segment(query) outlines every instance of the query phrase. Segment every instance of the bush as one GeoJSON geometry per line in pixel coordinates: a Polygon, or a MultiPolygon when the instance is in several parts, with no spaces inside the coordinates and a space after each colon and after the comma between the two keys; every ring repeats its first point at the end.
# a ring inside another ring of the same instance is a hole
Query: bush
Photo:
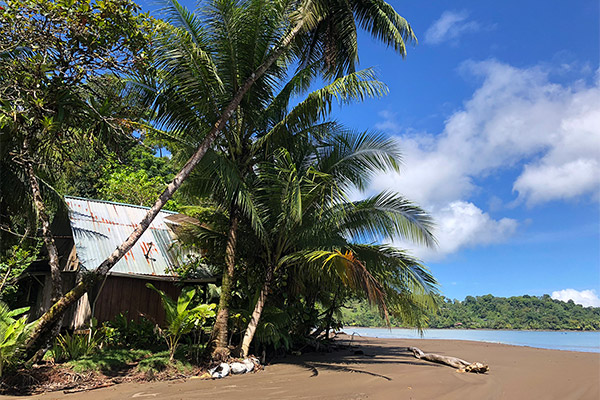
{"type": "Polygon", "coordinates": [[[20,348],[23,344],[26,338],[31,325],[26,323],[27,318],[26,314],[17,319],[14,318],[29,311],[29,307],[22,308],[11,311],[4,303],[0,302],[0,378],[8,367],[13,366],[19,363],[20,359],[20,348]]]}
{"type": "Polygon", "coordinates": [[[176,301],[167,296],[164,292],[158,289],[148,282],[146,286],[155,291],[160,295],[163,307],[165,310],[167,327],[158,331],[165,340],[169,349],[170,357],[170,361],[174,361],[174,356],[182,336],[190,332],[195,329],[201,329],[206,320],[215,316],[216,304],[202,304],[192,307],[191,304],[196,292],[194,288],[184,288],[176,301]]]}
{"type": "Polygon", "coordinates": [[[105,323],[104,327],[107,343],[114,346],[141,349],[156,349],[160,347],[160,343],[155,324],[144,317],[142,317],[137,321],[129,318],[127,312],[117,315],[112,321],[105,323]]]}
{"type": "Polygon", "coordinates": [[[53,358],[57,362],[77,359],[81,357],[90,355],[104,347],[106,340],[106,330],[104,326],[97,328],[97,321],[92,319],[88,333],[67,333],[63,335],[59,335],[55,340],[51,349],[49,357],[53,358]]]}
{"type": "Polygon", "coordinates": [[[66,333],[66,334],[58,336],[52,349],[52,352],[56,361],[71,360],[77,359],[84,356],[90,355],[97,351],[101,343],[102,342],[93,336],[86,334],[66,333]]]}
{"type": "Polygon", "coordinates": [[[0,275],[2,279],[0,283],[0,299],[4,302],[10,304],[17,304],[17,298],[18,292],[17,279],[22,273],[32,262],[36,260],[39,249],[39,245],[31,249],[27,249],[20,246],[15,245],[5,254],[0,257],[0,275]]]}

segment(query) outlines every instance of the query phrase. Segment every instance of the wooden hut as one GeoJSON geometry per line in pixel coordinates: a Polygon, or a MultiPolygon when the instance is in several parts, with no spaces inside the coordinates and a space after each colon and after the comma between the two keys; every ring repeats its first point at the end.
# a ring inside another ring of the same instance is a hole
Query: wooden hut
{"type": "MultiPolygon", "coordinates": [[[[111,270],[104,280],[72,306],[63,321],[63,326],[73,329],[78,329],[86,325],[92,316],[100,322],[111,320],[120,313],[127,312],[133,319],[143,315],[159,324],[164,323],[164,312],[157,294],[145,286],[149,282],[172,297],[177,297],[183,284],[205,284],[217,281],[207,267],[200,268],[195,279],[181,280],[176,273],[178,267],[191,260],[195,254],[185,250],[179,245],[175,232],[181,224],[192,221],[189,217],[169,211],[161,211],[135,245],[111,270]]],[[[128,237],[147,212],[148,208],[139,206],[73,197],[65,197],[68,208],[68,217],[56,217],[52,227],[59,251],[64,291],[70,290],[87,272],[94,270],[121,243],[128,237]]],[[[32,317],[36,318],[50,307],[50,280],[47,262],[36,262],[26,272],[21,286],[24,304],[32,305],[32,317]]]]}

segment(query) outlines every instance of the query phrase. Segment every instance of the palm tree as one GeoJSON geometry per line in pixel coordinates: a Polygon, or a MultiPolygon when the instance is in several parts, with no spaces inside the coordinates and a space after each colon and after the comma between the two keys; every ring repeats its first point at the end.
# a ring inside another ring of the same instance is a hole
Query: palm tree
{"type": "MultiPolygon", "coordinates": [[[[227,347],[228,316],[235,266],[238,227],[242,218],[248,220],[257,234],[262,237],[264,229],[261,224],[260,211],[252,195],[251,183],[254,166],[270,154],[269,149],[291,140],[295,136],[305,136],[310,132],[317,133],[328,125],[320,123],[320,119],[329,112],[333,101],[348,102],[381,95],[386,91],[385,85],[376,80],[371,70],[362,71],[337,79],[331,84],[312,92],[291,110],[286,112],[291,94],[301,91],[306,82],[314,73],[314,64],[297,73],[276,96],[272,94],[271,102],[263,106],[257,101],[246,107],[240,105],[237,111],[238,116],[224,131],[223,139],[216,142],[215,150],[209,150],[184,187],[185,192],[198,198],[209,197],[229,213],[229,223],[225,243],[225,264],[223,272],[219,309],[212,334],[215,343],[213,358],[225,358],[229,353],[227,347]]],[[[163,134],[170,139],[176,158],[193,150],[193,145],[189,146],[190,134],[179,133],[163,134]]],[[[177,111],[193,113],[185,108],[186,101],[177,104],[177,111]]],[[[205,234],[204,227],[198,227],[199,234],[205,234]]]]}
{"type": "Polygon", "coordinates": [[[431,294],[435,293],[435,280],[418,261],[399,250],[389,246],[363,244],[359,242],[401,238],[431,246],[436,243],[431,233],[431,218],[421,209],[395,193],[381,193],[363,200],[352,202],[348,200],[349,191],[356,188],[364,190],[374,172],[398,169],[399,154],[393,141],[376,134],[333,131],[322,139],[309,138],[295,141],[291,147],[279,149],[271,160],[261,164],[257,173],[259,200],[266,211],[263,224],[266,234],[261,240],[264,269],[264,282],[241,346],[242,356],[247,355],[261,316],[274,276],[293,266],[301,266],[311,269],[317,268],[337,276],[345,286],[361,292],[387,316],[390,310],[417,325],[424,306],[433,302],[431,294]]]}
{"type": "MultiPolygon", "coordinates": [[[[202,140],[192,155],[131,234],[95,271],[98,276],[104,276],[138,240],[164,205],[181,185],[204,156],[215,140],[236,116],[236,112],[252,88],[258,99],[261,89],[274,85],[290,62],[297,61],[302,70],[307,64],[318,63],[326,77],[339,76],[352,71],[357,60],[356,25],[362,27],[404,56],[406,41],[414,41],[413,29],[386,3],[379,0],[327,1],[251,0],[241,3],[231,0],[218,1],[214,0],[201,4],[198,10],[206,10],[193,15],[175,0],[170,0],[168,9],[175,27],[158,22],[156,65],[160,79],[168,80],[173,77],[174,85],[195,100],[193,114],[180,113],[172,106],[170,112],[158,112],[157,123],[171,130],[188,130],[193,126],[202,125],[202,140]],[[226,36],[237,37],[250,33],[249,38],[257,38],[258,47],[247,46],[231,47],[221,54],[212,45],[212,37],[219,32],[220,25],[233,28],[224,32],[226,36]],[[243,72],[229,81],[234,85],[225,88],[215,66],[219,60],[229,60],[232,67],[239,61],[240,68],[232,70],[243,72]],[[326,58],[318,58],[318,54],[325,54],[326,58]]],[[[34,340],[74,302],[87,291],[89,282],[81,282],[65,295],[39,320],[32,333],[30,342],[34,340]]],[[[162,95],[174,104],[181,104],[182,98],[166,90],[162,95]]]]}

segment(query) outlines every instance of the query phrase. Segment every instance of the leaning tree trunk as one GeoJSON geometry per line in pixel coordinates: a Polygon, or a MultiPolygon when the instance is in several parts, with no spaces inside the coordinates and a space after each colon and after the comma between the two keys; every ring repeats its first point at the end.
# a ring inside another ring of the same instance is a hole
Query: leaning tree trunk
{"type": "Polygon", "coordinates": [[[268,70],[301,31],[304,27],[306,20],[302,18],[273,52],[242,85],[234,97],[196,151],[159,197],[155,203],[125,242],[118,246],[115,250],[95,271],[96,278],[90,279],[86,283],[82,281],[69,292],[61,298],[43,315],[37,321],[26,342],[26,348],[30,349],[43,332],[50,328],[55,321],[62,316],[67,309],[92,287],[94,281],[106,275],[115,264],[129,251],[149,226],[161,209],[185,180],[200,161],[233,114],[245,95],[256,81],[268,70]]]}
{"type": "Polygon", "coordinates": [[[229,309],[234,275],[235,261],[235,256],[239,218],[235,205],[231,206],[230,226],[227,237],[225,260],[225,265],[223,273],[218,312],[213,328],[212,334],[212,338],[215,342],[215,346],[212,352],[212,358],[224,361],[229,357],[228,340],[228,327],[229,309]]]}
{"type": "Polygon", "coordinates": [[[250,345],[256,332],[269,290],[273,276],[274,268],[269,265],[264,284],[254,308],[251,320],[245,332],[242,343],[241,350],[241,357],[247,357],[248,355],[250,345]]]}
{"type": "MultiPolygon", "coordinates": [[[[49,260],[51,292],[50,305],[55,304],[61,297],[63,293],[61,272],[59,262],[59,256],[54,237],[50,229],[50,222],[44,201],[42,197],[39,182],[35,174],[29,148],[29,138],[26,137],[23,143],[23,148],[25,155],[24,165],[26,174],[28,178],[33,199],[34,208],[42,229],[43,240],[48,253],[49,260]]],[[[53,322],[53,323],[46,336],[38,340],[38,344],[41,348],[32,358],[31,362],[39,362],[42,358],[44,354],[51,346],[54,339],[60,332],[62,324],[62,315],[53,322]]]]}
{"type": "Polygon", "coordinates": [[[58,252],[53,235],[50,229],[50,223],[48,215],[41,193],[39,182],[35,174],[30,154],[29,143],[29,138],[25,138],[23,145],[23,149],[25,154],[24,165],[26,174],[28,178],[33,199],[35,210],[42,229],[43,240],[48,253],[51,279],[51,304],[57,302],[62,295],[62,282],[60,269],[58,252]]]}

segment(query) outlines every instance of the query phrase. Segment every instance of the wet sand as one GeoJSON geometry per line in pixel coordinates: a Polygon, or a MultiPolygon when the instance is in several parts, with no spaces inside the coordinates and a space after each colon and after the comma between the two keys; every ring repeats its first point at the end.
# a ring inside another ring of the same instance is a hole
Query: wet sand
{"type": "MultiPolygon", "coordinates": [[[[516,399],[600,400],[600,354],[540,349],[470,341],[355,338],[352,344],[360,347],[325,353],[310,353],[299,356],[288,356],[269,365],[261,372],[215,380],[190,379],[182,381],[123,384],[87,392],[66,395],[61,392],[50,393],[25,398],[30,399],[104,400],[119,399],[220,399],[224,400],[277,399],[457,399],[465,400],[516,399]],[[478,361],[489,364],[490,372],[482,375],[458,373],[450,367],[419,360],[406,350],[406,346],[416,346],[426,352],[458,357],[473,362],[478,361]],[[365,354],[354,354],[359,349],[365,354]]],[[[350,342],[348,337],[342,337],[346,341],[350,342]]]]}

